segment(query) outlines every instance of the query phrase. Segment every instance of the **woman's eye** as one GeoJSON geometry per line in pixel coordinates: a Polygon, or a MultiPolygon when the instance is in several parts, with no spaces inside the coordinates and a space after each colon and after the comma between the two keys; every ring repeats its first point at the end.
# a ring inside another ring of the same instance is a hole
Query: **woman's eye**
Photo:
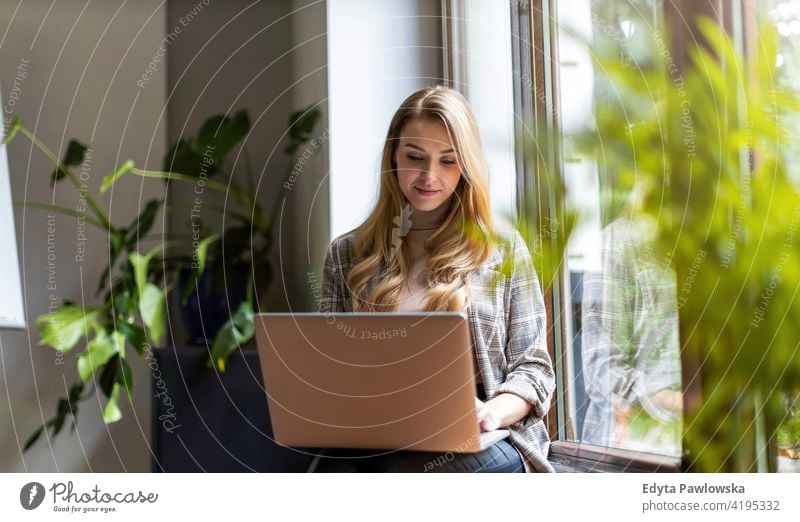
{"type": "Polygon", "coordinates": [[[414,161],[422,161],[424,158],[420,156],[411,155],[407,155],[408,159],[414,161]]]}
{"type": "Polygon", "coordinates": [[[455,160],[442,160],[441,163],[448,166],[451,166],[456,164],[455,160]]]}

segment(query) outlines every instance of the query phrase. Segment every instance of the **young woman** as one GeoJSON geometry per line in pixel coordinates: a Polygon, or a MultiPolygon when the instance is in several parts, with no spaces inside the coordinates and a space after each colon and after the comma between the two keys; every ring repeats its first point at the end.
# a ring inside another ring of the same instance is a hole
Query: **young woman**
{"type": "Polygon", "coordinates": [[[355,450],[327,450],[315,461],[316,471],[554,471],[546,458],[550,443],[542,420],[548,410],[554,386],[554,374],[546,346],[546,325],[543,299],[526,244],[515,229],[493,228],[489,204],[487,167],[481,147],[477,125],[466,100],[457,91],[439,85],[417,91],[406,99],[392,118],[383,149],[379,197],[375,208],[361,226],[335,239],[328,248],[324,269],[320,308],[324,312],[405,311],[467,311],[476,364],[478,418],[482,431],[509,428],[510,437],[477,454],[449,454],[439,459],[435,453],[409,451],[383,452],[355,450]],[[502,269],[505,261],[513,262],[511,273],[502,269]]]}

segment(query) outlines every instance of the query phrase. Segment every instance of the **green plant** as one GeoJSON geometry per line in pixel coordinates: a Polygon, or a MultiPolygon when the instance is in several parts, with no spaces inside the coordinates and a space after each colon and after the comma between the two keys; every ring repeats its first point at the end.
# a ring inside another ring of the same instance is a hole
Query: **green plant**
{"type": "MultiPolygon", "coordinates": [[[[31,201],[19,201],[17,205],[48,210],[81,219],[103,231],[108,239],[109,262],[99,279],[96,294],[101,297],[99,305],[85,307],[66,300],[61,302],[58,310],[36,317],[41,344],[69,354],[82,340],[86,343],[76,362],[80,381],[71,385],[67,396],[58,401],[55,415],[34,431],[23,446],[26,452],[48,428],[54,437],[61,431],[68,417],[72,418],[74,432],[80,402],[93,396],[96,385],[106,398],[103,414],[104,423],[114,423],[123,417],[118,403],[121,390],[132,400],[133,377],[125,355],[128,344],[142,357],[150,344],[158,345],[165,332],[166,293],[175,288],[177,272],[190,267],[199,278],[207,266],[220,270],[227,264],[246,263],[257,276],[266,275],[265,279],[248,283],[247,298],[218,333],[212,348],[212,356],[217,368],[223,370],[228,356],[253,335],[253,285],[264,284],[259,289],[264,292],[269,282],[270,268],[266,260],[271,245],[275,208],[267,218],[255,198],[255,189],[241,189],[223,168],[225,158],[250,130],[247,113],[241,112],[233,117],[215,116],[207,120],[194,140],[180,140],[167,157],[178,158],[177,167],[188,169],[189,174],[178,171],[150,171],[139,169],[129,160],[103,178],[101,192],[107,191],[124,175],[197,183],[200,178],[217,174],[227,180],[227,184],[204,179],[204,187],[233,197],[244,211],[221,209],[236,223],[218,233],[200,231],[191,255],[171,254],[183,242],[179,240],[161,242],[147,252],[140,251],[141,244],[146,238],[164,201],[151,198],[138,217],[125,227],[110,222],[107,212],[91,192],[82,187],[72,168],[83,164],[87,147],[76,140],[70,140],[62,161],[16,118],[12,123],[4,144],[22,134],[46,155],[56,167],[50,178],[53,185],[64,180],[69,181],[87,202],[88,211],[84,212],[59,206],[31,201]],[[192,154],[199,149],[213,151],[213,169],[195,171],[197,157],[192,154]]],[[[290,120],[288,154],[294,154],[308,140],[319,115],[318,109],[310,106],[293,113],[290,120]]]]}
{"type": "MultiPolygon", "coordinates": [[[[230,117],[221,115],[208,118],[195,136],[180,139],[171,147],[164,160],[165,179],[175,179],[173,172],[183,173],[180,178],[198,183],[202,178],[205,186],[215,189],[224,187],[223,192],[231,196],[232,202],[223,208],[208,205],[211,209],[219,212],[220,223],[199,222],[199,226],[207,240],[199,243],[203,251],[200,262],[192,265],[193,271],[181,293],[184,301],[195,287],[197,279],[207,272],[220,292],[232,272],[243,268],[251,276],[247,278],[246,297],[216,334],[211,345],[210,361],[223,372],[229,355],[252,338],[254,331],[254,287],[263,298],[271,283],[273,271],[269,255],[273,242],[277,213],[288,186],[284,183],[276,196],[268,216],[257,198],[255,177],[246,151],[242,150],[246,187],[242,186],[235,173],[230,170],[228,156],[243,144],[250,131],[250,119],[244,110],[230,117]],[[222,183],[214,182],[213,178],[222,178],[222,183]]],[[[320,116],[319,110],[314,104],[292,112],[288,121],[286,154],[293,159],[302,146],[312,141],[312,134],[320,116]]]]}
{"type": "MultiPolygon", "coordinates": [[[[679,71],[661,32],[651,33],[648,49],[631,55],[619,42],[593,47],[597,70],[608,89],[607,102],[595,106],[595,126],[578,140],[582,148],[596,159],[601,177],[615,180],[624,189],[637,196],[631,213],[652,219],[656,226],[656,243],[677,275],[683,365],[685,386],[701,389],[701,401],[684,412],[684,468],[700,472],[774,470],[777,433],[788,430],[786,397],[796,397],[800,383],[797,336],[790,319],[800,313],[796,292],[800,285],[800,238],[795,237],[800,218],[800,189],[787,174],[787,146],[792,142],[783,121],[800,113],[800,101],[794,93],[774,84],[777,42],[775,31],[763,31],[753,67],[739,54],[723,29],[706,18],[697,21],[705,42],[690,47],[690,65],[679,71]]],[[[693,404],[693,396],[687,396],[687,404],[693,404]]]]}

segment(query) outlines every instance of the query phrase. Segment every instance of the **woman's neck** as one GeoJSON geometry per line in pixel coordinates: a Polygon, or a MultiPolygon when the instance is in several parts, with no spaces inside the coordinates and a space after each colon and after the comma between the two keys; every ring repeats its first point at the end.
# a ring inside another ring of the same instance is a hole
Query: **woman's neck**
{"type": "Polygon", "coordinates": [[[447,200],[435,209],[427,211],[415,209],[412,209],[409,218],[411,222],[410,230],[432,230],[438,228],[445,220],[450,209],[450,200],[447,200]]]}

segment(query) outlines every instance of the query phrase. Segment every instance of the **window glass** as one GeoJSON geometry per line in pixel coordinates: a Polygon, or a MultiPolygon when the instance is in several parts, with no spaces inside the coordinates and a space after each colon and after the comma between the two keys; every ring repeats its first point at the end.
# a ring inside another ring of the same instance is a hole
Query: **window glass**
{"type": "Polygon", "coordinates": [[[643,40],[652,38],[662,19],[662,2],[653,0],[587,0],[569,2],[568,10],[559,2],[558,21],[560,123],[563,133],[563,171],[569,201],[581,214],[581,220],[570,238],[565,272],[567,341],[564,352],[568,394],[568,438],[573,441],[672,456],[680,456],[682,420],[681,373],[675,274],[649,244],[654,232],[652,224],[634,215],[636,185],[600,168],[594,160],[577,152],[573,136],[592,125],[593,109],[614,96],[614,90],[592,59],[592,43],[602,39],[617,42],[622,66],[635,67],[635,54],[646,47],[643,40]]]}
{"type": "MultiPolygon", "coordinates": [[[[791,1],[767,0],[763,5],[767,13],[766,20],[773,24],[778,34],[779,53],[776,60],[777,73],[775,80],[780,85],[800,93],[800,1],[796,0],[791,1]]],[[[800,394],[793,397],[786,397],[787,408],[790,413],[778,431],[778,471],[800,472],[800,394]]],[[[793,137],[790,143],[797,143],[797,139],[800,135],[800,120],[783,115],[783,122],[793,137]]],[[[787,158],[787,166],[790,175],[796,183],[800,183],[800,163],[787,158]]],[[[794,147],[788,147],[785,152],[790,155],[796,155],[794,147]]]]}

